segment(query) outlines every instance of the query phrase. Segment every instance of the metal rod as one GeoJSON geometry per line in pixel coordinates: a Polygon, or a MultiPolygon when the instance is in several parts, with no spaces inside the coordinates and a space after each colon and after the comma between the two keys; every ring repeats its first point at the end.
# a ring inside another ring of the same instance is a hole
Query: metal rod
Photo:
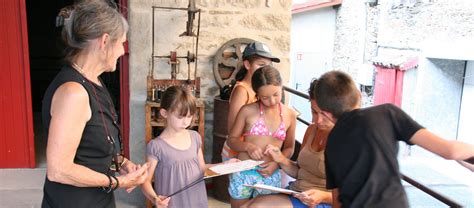
{"type": "Polygon", "coordinates": [[[198,46],[199,41],[200,27],[201,12],[201,8],[200,10],[199,8],[197,12],[199,13],[198,18],[198,26],[196,38],[196,46],[195,61],[195,65],[194,78],[195,80],[197,76],[197,72],[198,56],[198,52],[199,44],[198,46]]]}
{"type": "Polygon", "coordinates": [[[303,119],[298,116],[297,119],[299,121],[308,126],[311,124],[311,123],[303,119]]]}
{"type": "Polygon", "coordinates": [[[155,29],[154,31],[155,19],[155,12],[153,7],[152,9],[152,61],[151,76],[153,76],[154,70],[154,56],[155,58],[154,53],[154,35],[155,29]]]}
{"type": "MultiPolygon", "coordinates": [[[[461,87],[461,91],[460,93],[461,97],[459,103],[463,103],[463,96],[462,96],[464,92],[465,84],[465,80],[467,70],[468,62],[466,61],[464,61],[464,68],[462,78],[462,82],[460,86],[463,86],[461,87]]],[[[459,124],[461,121],[461,116],[458,116],[457,121],[458,124],[456,128],[456,137],[454,138],[458,138],[459,134],[459,129],[460,125],[459,124]]],[[[459,105],[459,111],[457,112],[461,113],[461,106],[463,105],[459,105]]],[[[474,164],[474,162],[471,162],[471,164],[474,164]]],[[[467,163],[467,160],[466,161],[467,163]]]]}
{"type": "Polygon", "coordinates": [[[283,89],[289,92],[301,97],[309,100],[309,98],[310,98],[308,94],[295,90],[286,86],[283,86],[283,89]]]}
{"type": "MultiPolygon", "coordinates": [[[[170,56],[168,55],[157,55],[152,57],[156,58],[170,58],[170,56]]],[[[188,59],[188,56],[176,56],[176,58],[187,59],[188,59]]]]}
{"type": "Polygon", "coordinates": [[[179,10],[186,10],[187,12],[188,8],[182,8],[168,7],[154,6],[151,7],[154,9],[164,9],[179,10]]]}
{"type": "MultiPolygon", "coordinates": [[[[283,89],[289,92],[298,96],[306,99],[309,100],[309,96],[306,94],[301,92],[285,86],[283,86],[283,89]]],[[[299,116],[298,115],[297,120],[308,126],[311,124],[311,123],[305,120],[299,116]]]]}
{"type": "Polygon", "coordinates": [[[451,207],[462,207],[462,205],[461,205],[447,197],[441,194],[436,192],[420,183],[413,179],[403,174],[400,175],[402,175],[402,179],[422,191],[436,199],[451,207]]]}

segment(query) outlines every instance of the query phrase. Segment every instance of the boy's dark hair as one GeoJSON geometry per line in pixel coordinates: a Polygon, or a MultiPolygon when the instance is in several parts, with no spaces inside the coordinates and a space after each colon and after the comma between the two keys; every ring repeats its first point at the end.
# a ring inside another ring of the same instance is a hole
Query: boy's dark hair
{"type": "Polygon", "coordinates": [[[351,77],[347,74],[343,72],[339,71],[330,71],[322,75],[317,82],[316,85],[313,96],[316,98],[318,106],[323,110],[332,113],[335,118],[338,118],[345,112],[351,111],[354,107],[356,107],[360,101],[360,94],[354,82],[351,77]]]}
{"type": "Polygon", "coordinates": [[[267,85],[282,86],[282,80],[281,76],[279,72],[275,67],[268,65],[259,68],[255,71],[252,77],[251,84],[252,84],[252,88],[254,92],[258,93],[258,89],[263,86],[267,85]]]}
{"type": "Polygon", "coordinates": [[[310,99],[311,100],[315,100],[315,96],[314,93],[315,95],[316,86],[318,82],[318,79],[315,78],[311,81],[310,86],[308,90],[308,92],[310,99]]]}
{"type": "Polygon", "coordinates": [[[180,116],[187,116],[189,112],[193,116],[197,110],[197,106],[195,97],[191,93],[187,88],[180,86],[172,86],[166,89],[161,100],[161,107],[169,112],[173,112],[177,111],[180,116]]]}

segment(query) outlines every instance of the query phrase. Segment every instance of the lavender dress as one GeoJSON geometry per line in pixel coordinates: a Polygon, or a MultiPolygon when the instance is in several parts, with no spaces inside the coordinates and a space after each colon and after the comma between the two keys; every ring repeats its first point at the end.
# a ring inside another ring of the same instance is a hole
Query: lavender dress
{"type": "MultiPolygon", "coordinates": [[[[201,139],[199,134],[195,131],[190,130],[191,144],[189,149],[183,150],[176,149],[163,140],[158,137],[150,141],[147,146],[147,155],[159,161],[154,173],[154,186],[155,192],[159,195],[167,196],[198,179],[199,178],[203,177],[203,171],[199,168],[198,151],[201,147],[201,139]]],[[[171,197],[169,204],[169,208],[202,207],[208,207],[206,190],[204,181],[193,186],[186,190],[171,197]]]]}

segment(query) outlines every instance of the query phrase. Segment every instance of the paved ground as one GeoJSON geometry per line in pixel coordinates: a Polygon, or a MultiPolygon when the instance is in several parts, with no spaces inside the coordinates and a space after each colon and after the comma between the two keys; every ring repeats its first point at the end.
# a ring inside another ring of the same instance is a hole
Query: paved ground
{"type": "MultiPolygon", "coordinates": [[[[45,175],[45,168],[38,168],[36,169],[0,169],[0,208],[39,208],[41,204],[41,200],[43,195],[42,188],[45,175]]],[[[127,208],[138,207],[129,204],[123,200],[126,197],[124,192],[117,192],[117,208],[127,208]]],[[[210,196],[209,197],[209,208],[230,208],[229,204],[217,200],[210,196]]],[[[135,190],[134,194],[140,194],[139,190],[135,190]]]]}
{"type": "MultiPolygon", "coordinates": [[[[409,151],[401,144],[400,159],[401,171],[405,174],[444,195],[452,199],[466,207],[474,208],[474,173],[470,172],[463,168],[455,162],[444,160],[427,152],[415,146],[409,151]]],[[[45,143],[41,143],[43,135],[40,127],[35,127],[36,154],[38,169],[0,169],[0,208],[31,208],[40,207],[42,195],[42,188],[45,175],[45,143]]],[[[422,208],[427,207],[431,208],[444,207],[448,207],[435,199],[404,182],[411,208],[422,208]]],[[[122,208],[135,207],[122,200],[127,197],[125,192],[117,192],[117,207],[122,208]]],[[[215,199],[210,194],[209,198],[209,207],[214,208],[227,208],[231,206],[227,203],[224,203],[215,199]]],[[[40,117],[35,116],[35,123],[39,123],[40,117]]],[[[461,132],[460,135],[470,135],[470,132],[461,132]]],[[[303,126],[301,131],[296,132],[304,132],[307,126],[303,126]]],[[[461,141],[470,141],[471,138],[465,138],[461,141]]],[[[137,189],[133,194],[141,195],[137,189]]],[[[295,138],[303,138],[302,135],[295,138]]],[[[471,129],[464,128],[466,131],[471,129]]],[[[468,113],[465,115],[473,115],[468,113]]]]}
{"type": "MultiPolygon", "coordinates": [[[[409,157],[403,155],[399,158],[402,173],[416,180],[424,185],[453,200],[461,204],[465,207],[469,207],[474,208],[474,173],[469,171],[454,161],[448,161],[416,148],[411,152],[415,152],[409,157]]],[[[412,186],[404,182],[406,192],[407,191],[411,207],[448,207],[412,186]]]]}
{"type": "MultiPolygon", "coordinates": [[[[466,207],[474,208],[474,173],[467,171],[455,162],[447,161],[428,155],[414,157],[407,157],[401,156],[400,159],[402,172],[428,186],[456,201],[466,207]]],[[[45,172],[45,168],[38,168],[36,169],[0,169],[0,208],[35,208],[40,206],[42,195],[42,188],[45,172]]],[[[428,207],[432,208],[443,207],[448,207],[408,184],[404,183],[409,197],[411,207],[418,208],[428,207]]],[[[227,208],[231,206],[227,203],[220,202],[209,195],[209,207],[214,208],[227,208]]],[[[124,193],[117,193],[117,204],[119,208],[137,207],[128,204],[122,200],[124,193]]],[[[134,194],[141,194],[137,189],[134,194]]]]}

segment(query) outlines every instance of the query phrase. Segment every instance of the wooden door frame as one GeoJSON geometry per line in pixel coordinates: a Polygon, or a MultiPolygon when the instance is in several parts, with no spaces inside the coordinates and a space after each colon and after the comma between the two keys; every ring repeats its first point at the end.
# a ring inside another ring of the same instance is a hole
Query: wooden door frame
{"type": "MultiPolygon", "coordinates": [[[[12,148],[18,148],[11,151],[14,152],[22,152],[18,156],[24,157],[9,164],[8,167],[1,167],[4,168],[35,168],[36,164],[35,157],[35,149],[33,125],[33,118],[32,101],[30,77],[29,46],[28,45],[28,33],[26,9],[26,4],[25,0],[0,0],[0,4],[6,4],[6,8],[3,9],[12,14],[11,18],[17,20],[12,24],[18,24],[10,30],[19,36],[17,39],[11,40],[7,39],[5,45],[7,48],[11,45],[18,45],[17,50],[13,51],[9,51],[4,54],[7,57],[11,57],[10,59],[18,58],[19,64],[18,68],[4,69],[7,70],[14,70],[13,73],[18,73],[19,77],[17,87],[11,86],[12,87],[11,91],[18,94],[16,96],[20,98],[19,100],[14,99],[13,102],[18,102],[20,103],[15,103],[21,111],[15,116],[15,119],[19,119],[24,126],[17,129],[9,129],[12,131],[17,132],[16,137],[2,138],[14,142],[20,140],[24,141],[23,146],[19,147],[9,147],[12,148]]],[[[9,21],[8,19],[2,21],[9,21]]]]}
{"type": "Polygon", "coordinates": [[[27,137],[28,149],[27,151],[29,155],[29,167],[34,169],[36,165],[35,154],[35,147],[33,125],[33,119],[32,100],[31,89],[30,68],[29,55],[28,34],[27,25],[26,4],[25,0],[19,0],[20,8],[19,7],[20,12],[21,34],[21,39],[23,48],[22,53],[23,57],[24,81],[25,89],[24,93],[25,97],[26,113],[27,137]]]}
{"type": "MultiPolygon", "coordinates": [[[[129,88],[130,90],[129,83],[129,46],[128,48],[129,40],[125,44],[125,53],[120,59],[119,63],[120,67],[120,107],[122,138],[123,145],[124,149],[124,153],[127,158],[130,158],[129,136],[130,128],[130,97],[129,88]]],[[[128,0],[119,0],[119,5],[120,11],[127,20],[128,18],[128,0]]]]}

